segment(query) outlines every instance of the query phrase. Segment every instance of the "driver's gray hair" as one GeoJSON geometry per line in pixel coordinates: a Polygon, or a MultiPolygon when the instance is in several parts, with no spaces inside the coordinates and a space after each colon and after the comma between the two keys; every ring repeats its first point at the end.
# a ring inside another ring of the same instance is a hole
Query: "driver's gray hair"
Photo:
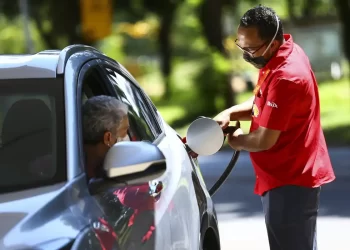
{"type": "Polygon", "coordinates": [[[82,108],[83,132],[83,137],[84,143],[89,144],[96,144],[103,141],[104,133],[108,131],[115,134],[115,128],[119,127],[122,120],[127,114],[128,110],[127,106],[122,102],[113,97],[102,95],[96,96],[89,99],[85,102],[82,108]]]}

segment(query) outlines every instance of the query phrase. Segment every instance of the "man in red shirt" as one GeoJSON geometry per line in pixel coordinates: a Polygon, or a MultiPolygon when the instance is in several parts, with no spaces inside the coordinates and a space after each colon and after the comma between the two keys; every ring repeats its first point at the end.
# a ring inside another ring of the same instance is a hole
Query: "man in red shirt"
{"type": "Polygon", "coordinates": [[[317,83],[308,59],[304,52],[298,45],[294,43],[291,35],[283,33],[282,23],[272,9],[261,5],[247,11],[241,19],[236,44],[243,52],[243,58],[260,70],[259,75],[259,80],[254,91],[254,96],[244,103],[232,107],[220,113],[216,119],[223,128],[227,127],[230,121],[248,120],[252,122],[249,134],[244,134],[240,128],[228,136],[228,142],[233,149],[249,151],[256,175],[255,193],[261,196],[264,210],[269,242],[271,250],[316,250],[316,221],[318,212],[320,189],[321,185],[331,182],[335,179],[320,121],[320,107],[317,83]]]}

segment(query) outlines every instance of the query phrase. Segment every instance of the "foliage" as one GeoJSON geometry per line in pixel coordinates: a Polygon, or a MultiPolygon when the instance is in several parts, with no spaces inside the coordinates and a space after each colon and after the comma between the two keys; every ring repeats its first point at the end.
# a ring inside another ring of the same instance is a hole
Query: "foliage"
{"type": "MultiPolygon", "coordinates": [[[[235,97],[230,88],[230,76],[240,76],[256,74],[256,69],[243,61],[241,52],[234,44],[236,28],[240,17],[245,11],[261,2],[256,0],[174,0],[113,0],[114,22],[112,34],[94,45],[106,54],[124,64],[141,83],[158,103],[162,105],[167,104],[166,108],[171,107],[172,114],[178,114],[170,119],[180,127],[199,115],[206,115],[211,116],[235,102],[235,97]],[[172,96],[164,101],[158,101],[158,97],[166,91],[166,86],[172,86],[172,96]],[[207,8],[203,19],[203,8],[209,3],[216,8],[207,8]],[[216,27],[220,26],[220,20],[224,24],[222,29],[219,33],[216,27]],[[170,15],[175,15],[169,20],[165,19],[170,15]],[[175,72],[170,71],[174,66],[175,72]]],[[[79,1],[36,0],[29,2],[32,20],[30,27],[36,51],[45,49],[62,48],[70,43],[85,42],[80,33],[79,1]],[[72,18],[62,19],[62,13],[72,18]]],[[[267,0],[262,3],[273,8],[282,19],[302,19],[335,14],[336,6],[344,26],[344,41],[348,41],[349,14],[349,9],[343,0],[337,0],[334,5],[332,0],[267,0]]],[[[19,12],[18,1],[8,0],[0,0],[0,9],[3,14],[0,17],[0,53],[26,53],[25,40],[22,19],[18,16],[19,12]]],[[[349,57],[347,42],[344,47],[349,57]]]]}
{"type": "MultiPolygon", "coordinates": [[[[21,54],[26,53],[26,43],[22,26],[24,25],[21,19],[17,17],[12,20],[10,20],[3,15],[0,15],[0,54],[21,54]]],[[[35,51],[45,50],[44,44],[39,34],[32,23],[30,23],[30,28],[32,36],[33,43],[35,46],[35,51]]]]}
{"type": "Polygon", "coordinates": [[[97,45],[98,49],[112,58],[119,62],[123,63],[125,59],[125,54],[123,48],[123,47],[125,43],[125,38],[121,35],[117,33],[116,33],[99,42],[97,45]]]}

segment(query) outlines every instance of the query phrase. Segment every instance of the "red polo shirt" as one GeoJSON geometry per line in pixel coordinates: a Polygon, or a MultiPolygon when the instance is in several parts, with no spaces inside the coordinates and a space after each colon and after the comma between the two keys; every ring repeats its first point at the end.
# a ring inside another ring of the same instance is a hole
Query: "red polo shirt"
{"type": "Polygon", "coordinates": [[[309,187],[317,187],[325,183],[329,183],[335,179],[320,121],[320,104],[317,83],[308,58],[302,49],[293,42],[292,35],[284,35],[285,41],[276,54],[259,73],[260,89],[256,94],[252,112],[251,132],[255,130],[260,126],[270,129],[281,131],[279,139],[273,147],[265,151],[249,153],[256,173],[255,193],[261,195],[274,188],[285,185],[295,185],[309,187]]]}

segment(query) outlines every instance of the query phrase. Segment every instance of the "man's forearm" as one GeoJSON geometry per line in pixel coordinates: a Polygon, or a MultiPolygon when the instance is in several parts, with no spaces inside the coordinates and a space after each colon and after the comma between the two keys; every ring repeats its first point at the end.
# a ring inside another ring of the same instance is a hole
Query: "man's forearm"
{"type": "MultiPolygon", "coordinates": [[[[251,116],[251,112],[253,111],[249,110],[250,111],[245,110],[245,111],[240,110],[238,111],[230,112],[230,120],[233,121],[251,121],[252,117],[251,116]]],[[[237,106],[233,106],[232,108],[236,107],[237,106]]]]}
{"type": "Polygon", "coordinates": [[[254,100],[254,96],[252,97],[246,101],[240,104],[233,106],[230,108],[224,111],[230,114],[230,120],[233,121],[249,121],[252,119],[251,114],[254,100]]]}
{"type": "Polygon", "coordinates": [[[277,130],[268,129],[263,127],[259,127],[258,129],[248,134],[241,134],[235,137],[235,139],[230,141],[229,142],[232,147],[239,150],[243,150],[251,152],[258,152],[268,150],[274,146],[276,144],[281,133],[281,131],[277,130]]]}
{"type": "Polygon", "coordinates": [[[260,137],[258,133],[253,133],[255,132],[248,134],[243,134],[238,136],[237,139],[237,143],[239,146],[239,150],[244,150],[250,152],[258,152],[263,151],[267,149],[264,144],[261,137],[260,137]]]}

